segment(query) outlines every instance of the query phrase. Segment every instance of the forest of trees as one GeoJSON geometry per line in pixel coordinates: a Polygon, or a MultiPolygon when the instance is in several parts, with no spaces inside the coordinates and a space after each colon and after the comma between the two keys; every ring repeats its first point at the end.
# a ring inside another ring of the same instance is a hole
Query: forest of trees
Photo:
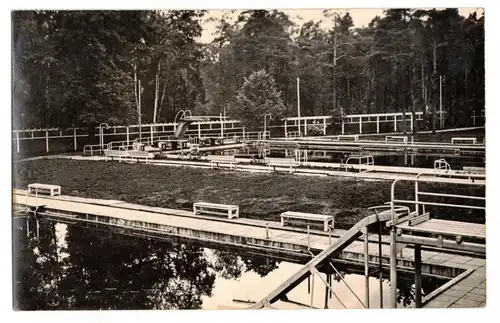
{"type": "Polygon", "coordinates": [[[324,20],[332,21],[333,29],[322,28],[321,21],[308,21],[299,26],[288,15],[278,10],[253,10],[241,12],[234,21],[225,15],[218,21],[214,40],[207,45],[199,41],[208,12],[201,11],[13,11],[13,43],[13,128],[91,126],[104,121],[115,125],[139,122],[139,113],[143,123],[172,121],[178,110],[187,109],[198,115],[217,115],[224,111],[231,117],[240,118],[243,86],[252,73],[264,73],[278,93],[281,116],[295,116],[297,101],[296,78],[300,77],[300,98],[302,115],[335,115],[354,113],[428,111],[430,116],[439,106],[439,80],[442,75],[443,110],[448,111],[447,125],[470,125],[473,110],[478,116],[484,108],[484,17],[472,12],[468,17],[461,17],[457,9],[432,10],[408,9],[385,10],[383,17],[375,16],[366,28],[355,28],[350,15],[324,10],[324,20]]]}

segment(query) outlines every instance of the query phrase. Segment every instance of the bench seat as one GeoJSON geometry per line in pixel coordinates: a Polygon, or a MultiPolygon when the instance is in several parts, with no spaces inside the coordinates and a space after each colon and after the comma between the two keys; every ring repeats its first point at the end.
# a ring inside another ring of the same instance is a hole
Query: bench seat
{"type": "Polygon", "coordinates": [[[236,205],[228,205],[212,203],[202,202],[197,202],[193,204],[193,212],[195,215],[204,213],[208,214],[223,215],[227,215],[229,219],[235,218],[239,218],[239,207],[236,205]]]}
{"type": "Polygon", "coordinates": [[[232,169],[234,166],[234,168],[238,167],[236,165],[238,162],[235,157],[236,156],[216,155],[211,155],[207,156],[207,160],[209,160],[211,165],[212,170],[215,164],[218,168],[220,164],[229,164],[229,168],[232,169]]]}
{"type": "Polygon", "coordinates": [[[314,221],[323,222],[324,231],[328,231],[334,228],[334,216],[308,213],[299,212],[291,211],[287,211],[282,213],[281,214],[281,225],[284,226],[286,225],[288,219],[296,219],[310,221],[314,221]]]}
{"type": "Polygon", "coordinates": [[[290,173],[292,173],[295,168],[299,166],[301,164],[294,159],[290,158],[285,159],[273,158],[267,158],[266,161],[269,171],[271,171],[271,167],[273,167],[274,171],[276,171],[276,167],[279,166],[287,167],[290,169],[290,173]]]}
{"type": "Polygon", "coordinates": [[[28,194],[31,194],[36,193],[34,194],[43,193],[48,193],[50,196],[61,195],[61,186],[48,184],[33,183],[28,185],[28,194]]]}

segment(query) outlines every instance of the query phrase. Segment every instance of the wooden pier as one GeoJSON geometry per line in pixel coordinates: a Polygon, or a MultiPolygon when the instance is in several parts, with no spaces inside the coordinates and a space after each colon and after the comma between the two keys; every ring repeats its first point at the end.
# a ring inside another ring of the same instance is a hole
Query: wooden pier
{"type": "MultiPolygon", "coordinates": [[[[131,230],[148,234],[161,235],[233,247],[239,249],[278,254],[299,259],[311,259],[313,254],[319,254],[335,245],[342,245],[341,249],[330,258],[332,262],[360,268],[365,264],[364,252],[368,251],[367,264],[374,269],[378,266],[380,259],[385,272],[389,268],[391,251],[387,243],[381,245],[381,257],[379,257],[379,244],[374,237],[364,242],[359,240],[356,232],[345,242],[346,232],[334,236],[319,229],[307,232],[303,229],[282,226],[277,222],[244,219],[244,211],[239,219],[195,215],[190,211],[177,210],[154,207],[150,207],[113,200],[88,199],[69,196],[39,196],[27,195],[25,190],[14,190],[13,195],[14,206],[19,209],[27,208],[38,209],[37,217],[46,217],[54,220],[96,224],[131,230]]],[[[484,268],[484,258],[472,255],[465,256],[425,249],[421,251],[421,274],[437,277],[456,278],[468,270],[475,283],[481,276],[481,282],[471,288],[470,292],[481,292],[479,285],[483,283],[486,278],[481,268],[484,268]]],[[[401,250],[397,262],[398,271],[412,272],[415,265],[413,249],[409,247],[401,250]]],[[[429,304],[442,303],[441,292],[429,299],[429,304]]],[[[455,288],[462,288],[459,282],[454,282],[455,288]]]]}

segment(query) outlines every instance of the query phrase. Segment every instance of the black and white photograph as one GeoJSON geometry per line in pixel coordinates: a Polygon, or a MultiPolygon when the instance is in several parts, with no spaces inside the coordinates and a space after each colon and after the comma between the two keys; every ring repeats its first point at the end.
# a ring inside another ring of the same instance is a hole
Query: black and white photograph
{"type": "MultiPolygon", "coordinates": [[[[479,7],[394,8],[77,10],[11,9],[11,124],[12,188],[10,193],[12,246],[11,311],[183,310],[325,310],[486,308],[486,176],[485,17],[489,10],[479,7]]],[[[488,43],[497,41],[490,30],[488,43]]]]}

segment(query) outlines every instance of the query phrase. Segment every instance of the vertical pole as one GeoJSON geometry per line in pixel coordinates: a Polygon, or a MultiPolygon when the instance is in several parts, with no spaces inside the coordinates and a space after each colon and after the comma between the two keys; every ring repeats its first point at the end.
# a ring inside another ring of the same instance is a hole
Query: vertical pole
{"type": "Polygon", "coordinates": [[[48,154],[49,150],[49,141],[48,130],[46,130],[46,151],[48,154]]]}
{"type": "Polygon", "coordinates": [[[287,120],[285,120],[284,127],[285,134],[285,138],[287,138],[287,120]]]}
{"type": "Polygon", "coordinates": [[[304,119],[304,136],[307,135],[307,121],[308,120],[304,119]]]}
{"type": "Polygon", "coordinates": [[[323,121],[323,135],[326,136],[326,131],[327,127],[326,122],[326,118],[324,118],[323,121]]]}
{"type": "Polygon", "coordinates": [[[243,124],[242,128],[243,138],[243,143],[245,140],[245,127],[243,124]]]}
{"type": "Polygon", "coordinates": [[[27,215],[26,220],[27,230],[26,234],[28,238],[29,236],[29,218],[27,215]]]}
{"type": "Polygon", "coordinates": [[[329,230],[329,245],[331,245],[331,233],[332,229],[330,225],[329,230]]]}
{"type": "Polygon", "coordinates": [[[394,132],[397,132],[397,123],[396,125],[397,120],[397,116],[398,115],[394,114],[394,132]]]}
{"type": "Polygon", "coordinates": [[[127,126],[126,129],[126,134],[127,146],[128,146],[130,145],[129,140],[130,142],[129,137],[129,126],[127,126]]]}
{"type": "Polygon", "coordinates": [[[37,218],[36,223],[36,238],[39,239],[39,222],[37,218]]]}
{"type": "Polygon", "coordinates": [[[139,86],[139,95],[138,99],[139,103],[138,105],[139,109],[138,113],[139,121],[139,142],[143,141],[142,140],[142,113],[141,108],[142,110],[141,103],[141,90],[142,90],[140,78],[138,82],[139,86]]]}
{"type": "Polygon", "coordinates": [[[439,85],[439,95],[440,113],[440,128],[443,129],[444,125],[443,113],[442,108],[442,77],[440,74],[439,85]]]}
{"type": "Polygon", "coordinates": [[[313,307],[314,293],[314,281],[315,275],[311,273],[312,278],[311,295],[311,302],[310,306],[311,308],[313,307]]]}
{"type": "Polygon", "coordinates": [[[297,105],[298,117],[299,119],[297,120],[298,122],[298,130],[300,133],[300,115],[301,117],[300,110],[300,80],[298,76],[297,79],[297,105]]]}
{"type": "Polygon", "coordinates": [[[310,227],[308,224],[307,229],[307,247],[309,251],[310,248],[310,227]]]}
{"type": "Polygon", "coordinates": [[[413,133],[414,122],[413,118],[413,114],[411,114],[410,121],[410,129],[413,133]]]}
{"type": "Polygon", "coordinates": [[[154,126],[152,125],[151,124],[150,129],[151,145],[151,146],[153,145],[154,131],[154,126]]]}
{"type": "Polygon", "coordinates": [[[62,130],[58,131],[60,132],[60,137],[62,137],[62,130]]]}
{"type": "Polygon", "coordinates": [[[366,226],[364,229],[364,266],[365,272],[364,270],[365,278],[365,302],[366,308],[370,308],[369,303],[369,295],[370,297],[369,290],[369,255],[368,234],[368,229],[366,226]]]}
{"type": "Polygon", "coordinates": [[[342,126],[341,131],[342,135],[344,135],[344,119],[342,119],[341,124],[341,128],[342,126]]]}
{"type": "Polygon", "coordinates": [[[198,123],[198,138],[201,139],[201,125],[202,124],[198,123]]]}
{"type": "Polygon", "coordinates": [[[382,261],[382,224],[383,223],[379,222],[378,243],[378,247],[379,265],[378,263],[379,269],[379,283],[380,303],[380,308],[383,308],[383,283],[382,278],[383,280],[382,261]]]}
{"type": "Polygon", "coordinates": [[[76,132],[76,128],[74,128],[73,131],[74,147],[74,151],[77,151],[77,141],[76,132]]]}
{"type": "Polygon", "coordinates": [[[381,132],[379,130],[379,116],[377,116],[376,119],[377,133],[381,132]]]}
{"type": "Polygon", "coordinates": [[[397,260],[396,237],[396,230],[393,225],[390,232],[390,286],[391,284],[390,293],[390,308],[397,308],[397,260]]]}
{"type": "Polygon", "coordinates": [[[328,296],[329,290],[328,286],[330,285],[329,276],[329,271],[327,268],[326,277],[327,286],[325,286],[325,301],[324,308],[327,309],[328,309],[328,296]]]}
{"type": "Polygon", "coordinates": [[[267,222],[266,223],[266,239],[269,239],[269,226],[267,222]]]}
{"type": "Polygon", "coordinates": [[[362,134],[362,117],[359,117],[359,134],[362,134]]]}
{"type": "Polygon", "coordinates": [[[224,125],[223,122],[222,113],[220,113],[221,130],[221,138],[223,138],[223,129],[224,125]]]}
{"type": "Polygon", "coordinates": [[[417,308],[421,308],[422,306],[422,290],[421,269],[421,245],[417,244],[414,246],[414,250],[415,254],[414,253],[415,261],[415,307],[417,308]]]}
{"type": "Polygon", "coordinates": [[[21,152],[20,151],[19,140],[20,142],[19,137],[19,133],[20,132],[16,131],[16,141],[17,149],[17,153],[21,152]]]}

